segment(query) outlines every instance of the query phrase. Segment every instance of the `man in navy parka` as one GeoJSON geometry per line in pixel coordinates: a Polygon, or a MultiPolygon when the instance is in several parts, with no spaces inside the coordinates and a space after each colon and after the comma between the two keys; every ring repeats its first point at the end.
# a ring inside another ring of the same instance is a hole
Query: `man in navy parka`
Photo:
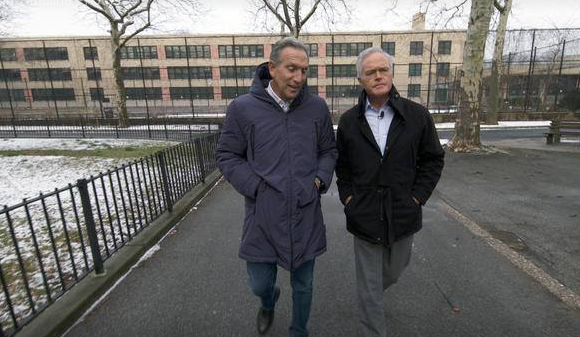
{"type": "Polygon", "coordinates": [[[250,93],[240,96],[229,105],[216,154],[218,165],[222,173],[235,189],[245,197],[245,215],[239,257],[247,261],[250,288],[261,300],[261,306],[258,311],[257,329],[260,334],[266,333],[273,322],[275,304],[281,291],[276,285],[277,264],[290,271],[293,303],[293,315],[290,330],[290,336],[308,336],[307,325],[311,306],[314,259],[326,250],[325,226],[321,209],[320,194],[326,191],[331,182],[337,156],[334,133],[328,107],[323,99],[309,94],[305,83],[308,66],[307,48],[295,38],[284,38],[273,46],[269,61],[257,67],[250,93]]]}

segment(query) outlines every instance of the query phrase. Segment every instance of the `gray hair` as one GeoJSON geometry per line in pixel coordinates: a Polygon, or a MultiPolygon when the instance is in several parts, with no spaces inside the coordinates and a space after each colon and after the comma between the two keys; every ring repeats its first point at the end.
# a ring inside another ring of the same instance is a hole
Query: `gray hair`
{"type": "Polygon", "coordinates": [[[308,51],[306,46],[302,42],[297,39],[293,37],[286,37],[276,42],[273,46],[270,55],[270,61],[274,63],[275,65],[279,65],[281,61],[281,54],[283,49],[288,47],[303,50],[306,54],[308,58],[308,51]]]}
{"type": "Polygon", "coordinates": [[[356,68],[357,78],[362,78],[362,64],[365,59],[371,54],[377,53],[381,54],[387,58],[389,65],[392,71],[394,58],[389,54],[380,48],[376,47],[372,47],[364,50],[358,55],[356,62],[356,68]]]}

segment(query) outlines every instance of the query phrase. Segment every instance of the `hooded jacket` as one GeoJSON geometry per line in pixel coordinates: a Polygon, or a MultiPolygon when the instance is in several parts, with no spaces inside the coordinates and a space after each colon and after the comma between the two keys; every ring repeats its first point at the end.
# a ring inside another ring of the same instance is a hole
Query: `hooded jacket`
{"type": "Polygon", "coordinates": [[[444,163],[444,151],[441,146],[432,118],[426,108],[410,100],[401,97],[393,85],[389,95],[388,104],[395,112],[388,134],[384,155],[382,155],[367,121],[365,115],[367,97],[364,89],[357,104],[341,116],[337,133],[337,144],[339,155],[336,171],[338,188],[341,201],[345,203],[348,197],[353,196],[344,209],[347,222],[347,230],[362,239],[387,246],[422,229],[422,206],[427,201],[440,178],[444,163]],[[421,205],[416,204],[412,197],[417,199],[421,205]]]}
{"type": "Polygon", "coordinates": [[[288,270],[297,268],[303,263],[323,253],[326,249],[325,227],[321,210],[320,192],[313,181],[318,177],[326,188],[330,185],[337,156],[335,139],[328,107],[321,98],[309,94],[305,85],[290,106],[289,112],[285,112],[265,90],[271,78],[266,62],[258,67],[249,93],[236,98],[228,107],[216,154],[218,167],[234,188],[245,197],[245,216],[239,256],[246,261],[276,263],[288,270]]]}

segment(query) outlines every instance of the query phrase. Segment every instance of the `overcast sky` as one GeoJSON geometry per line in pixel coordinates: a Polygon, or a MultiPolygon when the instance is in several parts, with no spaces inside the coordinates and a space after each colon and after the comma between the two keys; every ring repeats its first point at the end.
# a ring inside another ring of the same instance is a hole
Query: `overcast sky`
{"type": "MultiPolygon", "coordinates": [[[[96,24],[96,19],[75,0],[28,0],[29,6],[20,10],[22,13],[12,26],[8,33],[12,36],[59,36],[82,35],[106,35],[105,26],[96,24]]],[[[256,22],[249,0],[198,0],[205,5],[205,14],[200,18],[195,20],[177,15],[170,16],[171,24],[165,23],[162,30],[149,33],[179,32],[232,34],[265,32],[263,24],[256,22]]],[[[412,15],[418,11],[421,0],[400,0],[393,10],[389,11],[393,4],[393,0],[346,0],[352,5],[352,14],[349,20],[343,16],[336,19],[338,23],[331,28],[335,31],[356,31],[405,30],[409,29],[412,15]]],[[[580,0],[514,0],[512,11],[508,24],[509,28],[580,28],[580,0]]],[[[458,0],[439,0],[430,7],[428,13],[427,28],[436,28],[433,14],[446,3],[461,2],[458,0]]],[[[308,23],[303,31],[310,32],[328,31],[327,27],[318,20],[308,23]]],[[[466,28],[466,22],[453,22],[450,28],[466,28]]],[[[20,0],[5,0],[16,4],[20,0]]],[[[470,9],[466,7],[465,15],[470,9]]]]}

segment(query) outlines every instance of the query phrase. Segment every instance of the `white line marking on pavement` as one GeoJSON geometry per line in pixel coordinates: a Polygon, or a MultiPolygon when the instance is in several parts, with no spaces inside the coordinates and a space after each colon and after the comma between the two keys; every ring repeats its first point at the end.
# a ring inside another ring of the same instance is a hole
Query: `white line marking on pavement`
{"type": "Polygon", "coordinates": [[[447,213],[457,220],[466,227],[473,233],[481,238],[496,251],[505,257],[516,266],[525,272],[542,285],[549,291],[565,303],[575,309],[580,309],[580,296],[569,288],[561,283],[543,270],[499,240],[495,238],[487,231],[480,226],[475,222],[442,200],[440,200],[440,207],[447,213]]]}

